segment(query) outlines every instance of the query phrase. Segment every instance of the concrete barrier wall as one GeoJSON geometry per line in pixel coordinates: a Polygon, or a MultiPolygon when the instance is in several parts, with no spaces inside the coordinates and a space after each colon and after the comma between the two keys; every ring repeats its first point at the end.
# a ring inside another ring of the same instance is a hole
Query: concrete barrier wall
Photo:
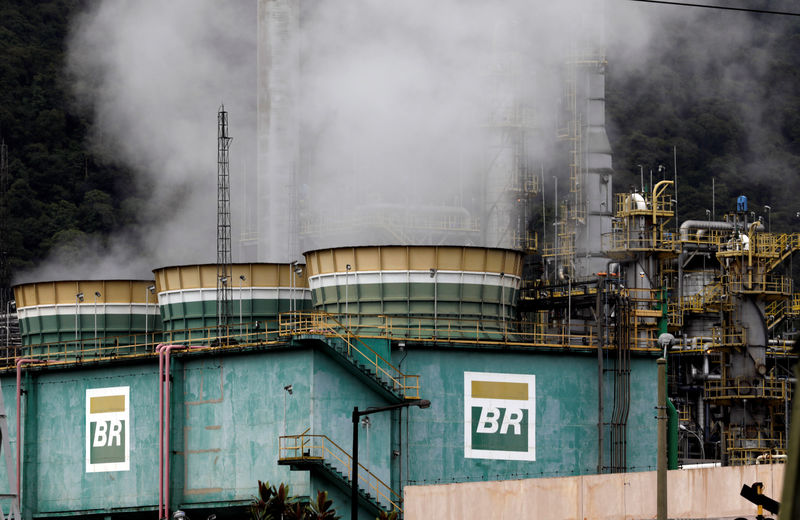
{"type": "MultiPolygon", "coordinates": [[[[405,519],[410,520],[446,519],[450,518],[483,520],[488,519],[595,520],[656,519],[656,471],[620,474],[482,482],[424,486],[407,486],[404,493],[405,503],[405,519]]],[[[677,470],[668,472],[669,518],[698,519],[731,518],[741,516],[754,519],[757,507],[739,495],[743,484],[764,483],[764,493],[776,500],[780,499],[784,470],[784,464],[770,465],[723,467],[677,470]]]]}

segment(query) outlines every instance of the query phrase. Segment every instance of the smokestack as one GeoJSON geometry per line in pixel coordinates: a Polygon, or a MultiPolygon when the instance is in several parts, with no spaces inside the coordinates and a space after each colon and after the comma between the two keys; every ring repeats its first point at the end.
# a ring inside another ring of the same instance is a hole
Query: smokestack
{"type": "Polygon", "coordinates": [[[299,67],[298,33],[299,29],[299,2],[295,0],[258,0],[258,48],[257,55],[258,77],[257,165],[258,193],[258,257],[260,261],[287,262],[299,257],[297,237],[296,194],[296,179],[299,150],[299,130],[297,108],[297,98],[299,67]]]}

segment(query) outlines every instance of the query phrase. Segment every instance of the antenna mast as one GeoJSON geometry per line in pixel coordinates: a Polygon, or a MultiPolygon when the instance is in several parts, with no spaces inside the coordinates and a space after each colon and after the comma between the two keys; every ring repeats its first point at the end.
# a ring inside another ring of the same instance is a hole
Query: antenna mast
{"type": "Polygon", "coordinates": [[[231,280],[231,237],[229,151],[232,139],[228,133],[228,114],[221,104],[218,114],[218,194],[217,217],[217,338],[227,337],[230,322],[231,280]]]}

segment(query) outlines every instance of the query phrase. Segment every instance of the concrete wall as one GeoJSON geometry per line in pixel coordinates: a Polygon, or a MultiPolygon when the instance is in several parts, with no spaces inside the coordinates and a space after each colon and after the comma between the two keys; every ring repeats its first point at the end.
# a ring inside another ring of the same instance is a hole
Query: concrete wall
{"type": "MultiPolygon", "coordinates": [[[[426,486],[407,486],[404,492],[406,520],[418,520],[456,518],[460,520],[509,519],[576,520],[584,519],[601,520],[641,519],[656,518],[656,472],[641,472],[620,474],[468,483],[426,486]]],[[[760,481],[765,485],[764,493],[776,500],[780,500],[784,470],[784,465],[724,467],[670,471],[668,475],[669,518],[731,518],[741,516],[754,519],[757,507],[739,496],[742,485],[760,481]]]]}

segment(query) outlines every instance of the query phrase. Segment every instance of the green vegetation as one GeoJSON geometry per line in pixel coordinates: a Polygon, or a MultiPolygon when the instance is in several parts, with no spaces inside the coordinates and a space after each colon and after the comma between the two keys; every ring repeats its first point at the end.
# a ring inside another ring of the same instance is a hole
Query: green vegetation
{"type": "Polygon", "coordinates": [[[259,495],[250,506],[250,519],[255,520],[336,520],[340,518],[332,507],[332,501],[328,499],[327,492],[323,491],[318,492],[316,500],[311,502],[304,502],[290,495],[288,485],[281,483],[277,488],[259,480],[258,487],[259,495]]]}
{"type": "MultiPolygon", "coordinates": [[[[800,189],[800,23],[793,17],[726,14],[718,11],[689,9],[683,18],[667,18],[643,53],[649,57],[636,66],[615,64],[614,55],[625,55],[623,44],[609,49],[609,72],[607,84],[607,104],[609,133],[615,160],[615,187],[619,192],[640,184],[640,164],[646,185],[652,168],[654,181],[659,180],[658,165],[664,165],[667,179],[673,178],[673,145],[677,152],[679,219],[706,219],[705,210],[712,210],[712,178],[716,186],[716,218],[734,209],[737,195],[747,195],[751,211],[771,221],[771,231],[787,232],[798,227],[800,204],[794,196],[800,189]],[[765,204],[771,206],[771,216],[764,208],[765,204]]],[[[787,4],[787,10],[794,11],[797,4],[787,4]]]]}
{"type": "MultiPolygon", "coordinates": [[[[8,148],[7,234],[2,239],[11,272],[37,265],[55,246],[79,251],[81,245],[93,240],[102,244],[110,232],[135,222],[135,192],[132,172],[116,165],[108,151],[89,147],[86,137],[90,123],[71,101],[64,63],[69,19],[83,3],[76,0],[12,0],[0,2],[0,136],[8,148]]],[[[9,280],[0,280],[1,286],[9,280]]]]}

